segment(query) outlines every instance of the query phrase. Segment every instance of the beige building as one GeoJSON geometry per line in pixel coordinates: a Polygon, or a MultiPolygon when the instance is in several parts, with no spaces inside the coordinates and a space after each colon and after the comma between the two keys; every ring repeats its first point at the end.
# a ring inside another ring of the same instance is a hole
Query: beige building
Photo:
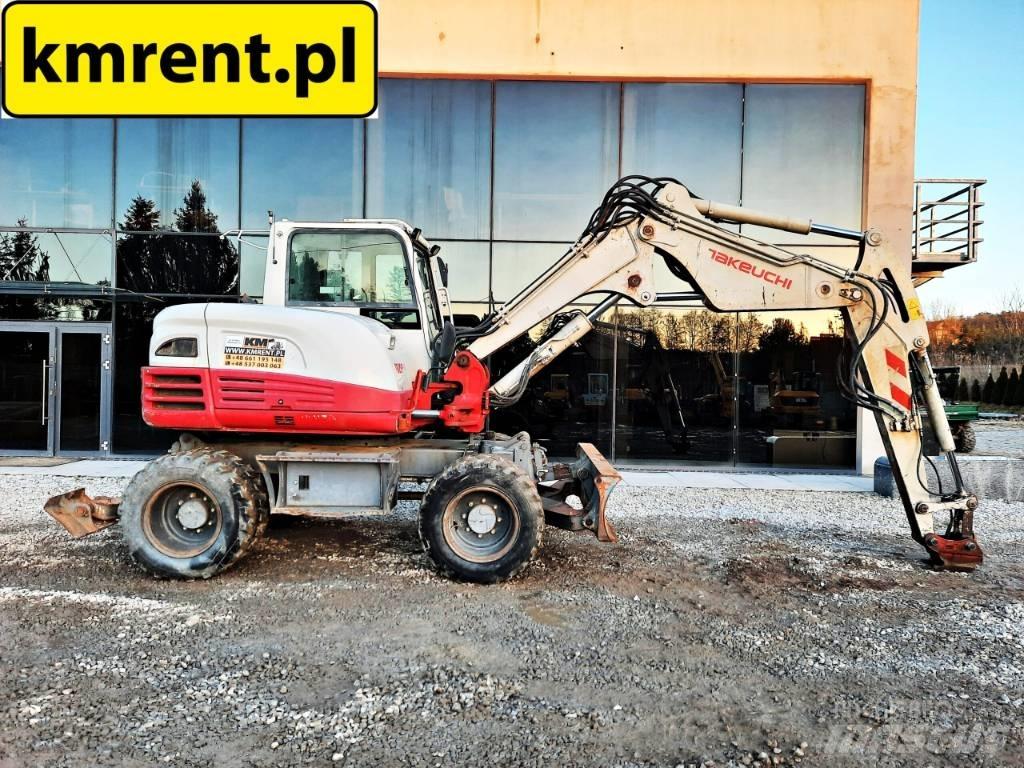
{"type": "MultiPolygon", "coordinates": [[[[371,120],[162,119],[5,121],[0,128],[0,238],[34,237],[34,257],[0,283],[0,333],[8,335],[9,370],[38,371],[40,360],[74,360],[79,367],[76,402],[60,388],[61,371],[53,368],[51,394],[26,387],[13,398],[22,424],[0,441],[0,451],[92,455],[157,451],[174,438],[143,426],[138,413],[138,376],[152,315],[172,302],[260,295],[264,265],[258,249],[213,247],[215,230],[265,227],[266,210],[295,219],[383,216],[405,218],[440,243],[452,270],[451,289],[466,323],[507,299],[570,245],[611,183],[629,173],[676,177],[701,196],[848,227],[881,229],[910,265],[918,7],[912,0],[518,0],[458,1],[380,0],[380,110],[371,120]],[[140,220],[175,231],[163,271],[131,268],[140,220]],[[201,233],[175,218],[197,183],[215,223],[201,233]],[[217,269],[189,270],[179,254],[187,252],[218,261],[217,269]]],[[[600,331],[541,375],[517,410],[495,416],[496,429],[527,427],[557,455],[588,438],[615,462],[856,466],[867,471],[881,450],[872,419],[861,419],[834,384],[843,321],[831,312],[715,316],[692,304],[670,303],[650,311],[619,310],[600,331]]],[[[743,233],[852,261],[853,250],[818,236],[802,238],[748,228],[743,233]]],[[[663,269],[665,292],[686,287],[663,269]]]]}
{"type": "MultiPolygon", "coordinates": [[[[381,70],[385,77],[467,78],[505,80],[602,81],[630,83],[703,83],[857,85],[863,89],[863,134],[858,216],[844,225],[878,228],[905,254],[910,267],[919,8],[917,0],[773,0],[755,3],[748,0],[654,0],[641,2],[589,0],[495,0],[484,3],[420,3],[413,0],[389,0],[381,4],[381,70]]],[[[830,190],[830,169],[809,155],[805,168],[780,177],[774,193],[759,195],[758,204],[777,211],[813,215],[819,206],[813,193],[830,190]],[[804,176],[819,176],[810,194],[794,188],[804,176]],[[802,210],[798,203],[816,203],[802,210]]],[[[875,457],[884,453],[870,417],[858,426],[858,467],[869,473],[875,457]]],[[[666,159],[665,166],[648,171],[677,177],[685,183],[696,184],[666,159]]]]}

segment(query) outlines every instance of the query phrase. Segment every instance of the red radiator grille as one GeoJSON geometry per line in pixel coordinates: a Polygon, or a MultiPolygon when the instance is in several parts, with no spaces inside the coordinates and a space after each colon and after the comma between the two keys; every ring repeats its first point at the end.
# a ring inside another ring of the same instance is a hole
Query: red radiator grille
{"type": "Polygon", "coordinates": [[[151,408],[163,410],[205,410],[205,370],[194,373],[176,373],[170,374],[156,373],[143,369],[143,403],[151,408]]]}
{"type": "Polygon", "coordinates": [[[216,408],[287,408],[299,410],[331,410],[335,405],[335,389],[333,384],[282,376],[265,377],[248,372],[244,374],[214,372],[214,399],[216,408]]]}

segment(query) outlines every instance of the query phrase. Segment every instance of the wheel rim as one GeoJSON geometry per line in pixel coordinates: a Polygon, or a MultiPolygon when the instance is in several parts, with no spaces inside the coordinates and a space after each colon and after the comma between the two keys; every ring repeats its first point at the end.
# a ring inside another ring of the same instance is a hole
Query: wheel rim
{"type": "Polygon", "coordinates": [[[152,545],[162,553],[174,558],[190,558],[202,553],[216,542],[223,525],[223,517],[220,507],[206,488],[195,483],[173,483],[162,487],[150,497],[143,511],[142,519],[145,535],[152,545]]]}
{"type": "Polygon", "coordinates": [[[492,486],[470,488],[462,491],[449,502],[445,509],[442,521],[442,528],[445,541],[455,554],[466,561],[477,563],[487,563],[497,561],[513,548],[520,530],[520,517],[515,505],[505,493],[492,486]]]}

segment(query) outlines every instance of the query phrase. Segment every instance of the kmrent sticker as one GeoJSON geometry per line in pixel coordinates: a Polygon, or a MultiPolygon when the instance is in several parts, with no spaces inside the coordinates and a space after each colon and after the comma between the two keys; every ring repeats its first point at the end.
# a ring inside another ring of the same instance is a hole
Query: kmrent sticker
{"type": "Polygon", "coordinates": [[[15,0],[3,8],[3,108],[12,116],[367,116],[377,108],[377,11],[369,2],[161,2],[157,3],[105,2],[30,2],[15,0]]]}
{"type": "Polygon", "coordinates": [[[284,341],[268,337],[240,336],[226,338],[224,346],[224,366],[231,367],[276,369],[283,369],[286,356],[284,341]]]}

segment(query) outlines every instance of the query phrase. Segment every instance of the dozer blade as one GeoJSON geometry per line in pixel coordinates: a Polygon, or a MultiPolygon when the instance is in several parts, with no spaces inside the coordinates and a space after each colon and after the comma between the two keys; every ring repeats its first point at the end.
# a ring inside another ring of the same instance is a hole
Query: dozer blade
{"type": "Polygon", "coordinates": [[[118,521],[117,509],[120,502],[119,498],[100,496],[94,499],[87,495],[83,487],[51,498],[44,504],[44,511],[50,515],[76,539],[95,533],[112,525],[118,521]]]}
{"type": "Polygon", "coordinates": [[[579,480],[581,493],[580,497],[588,514],[584,519],[584,524],[595,532],[599,540],[613,543],[619,540],[613,524],[605,518],[606,505],[611,492],[621,480],[621,476],[598,450],[591,443],[579,443],[577,449],[577,460],[574,464],[578,467],[574,473],[579,480]]]}
{"type": "Polygon", "coordinates": [[[551,469],[556,479],[552,482],[538,484],[547,523],[559,527],[574,531],[591,530],[600,541],[615,543],[619,539],[614,527],[605,514],[607,501],[612,490],[622,478],[619,474],[592,444],[582,443],[577,445],[577,460],[569,464],[553,465],[551,469]],[[571,496],[577,496],[582,503],[582,510],[571,507],[566,500],[571,496]]]}

